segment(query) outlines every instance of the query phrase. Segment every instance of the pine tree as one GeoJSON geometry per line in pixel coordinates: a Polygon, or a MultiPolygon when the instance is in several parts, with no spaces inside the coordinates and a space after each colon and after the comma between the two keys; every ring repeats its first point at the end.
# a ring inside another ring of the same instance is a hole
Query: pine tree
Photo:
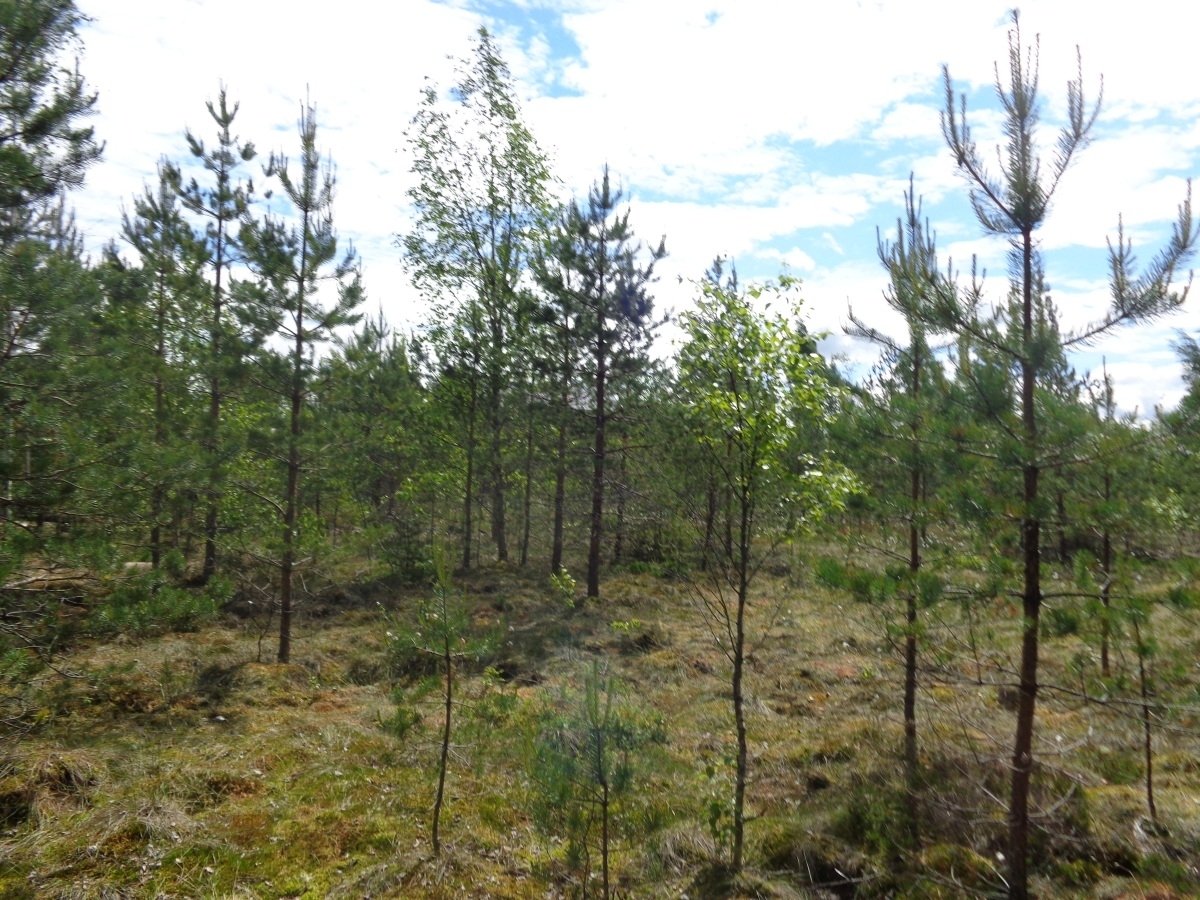
{"type": "Polygon", "coordinates": [[[191,154],[211,177],[211,184],[201,185],[194,177],[185,184],[180,170],[172,165],[167,168],[167,175],[185,208],[204,222],[204,239],[207,250],[207,266],[211,274],[206,372],[209,400],[203,443],[208,470],[205,492],[204,552],[201,580],[205,582],[216,573],[218,554],[217,538],[226,462],[222,433],[222,416],[231,356],[240,353],[229,319],[227,307],[232,279],[231,271],[239,252],[238,232],[248,213],[253,191],[252,182],[235,181],[239,165],[253,159],[256,154],[253,144],[241,142],[231,130],[240,105],[230,106],[223,85],[215,104],[210,101],[205,105],[217,128],[216,145],[210,149],[189,130],[186,137],[191,154]]]}
{"type": "Polygon", "coordinates": [[[148,358],[146,378],[152,390],[152,434],[143,442],[153,448],[144,469],[149,481],[149,545],[152,567],[158,569],[164,552],[164,519],[171,494],[180,494],[191,479],[182,462],[170,464],[179,455],[169,449],[187,440],[180,414],[188,395],[187,380],[196,372],[193,345],[203,309],[203,266],[205,249],[186,222],[170,179],[168,163],[160,162],[158,185],[134,200],[133,213],[123,215],[122,235],[139,256],[142,282],[138,306],[121,310],[115,318],[117,327],[124,326],[128,354],[148,358]]]}
{"type": "Polygon", "coordinates": [[[46,204],[70,189],[80,186],[88,166],[99,158],[103,147],[96,142],[93,129],[80,122],[93,111],[98,96],[89,92],[79,69],[68,69],[60,57],[76,43],[78,27],[85,21],[73,0],[0,0],[0,247],[6,248],[16,239],[31,232],[46,204]]]}
{"type": "Polygon", "coordinates": [[[563,268],[573,273],[574,287],[560,291],[560,300],[575,307],[564,314],[572,320],[580,342],[591,400],[592,436],[591,514],[588,558],[587,597],[598,598],[603,535],[609,428],[614,415],[613,389],[649,365],[648,348],[658,322],[653,317],[653,300],[649,292],[656,263],[666,255],[665,238],[643,258],[643,248],[629,224],[630,211],[619,212],[623,193],[612,190],[607,165],[600,181],[590,189],[585,207],[572,202],[562,223],[565,240],[557,247],[563,268]]]}
{"type": "Polygon", "coordinates": [[[878,257],[891,278],[885,301],[904,318],[909,333],[903,345],[851,314],[848,332],[882,347],[896,383],[884,400],[898,421],[886,424],[882,437],[889,458],[900,458],[907,482],[907,502],[899,505],[906,525],[907,581],[903,589],[905,604],[903,712],[905,737],[904,756],[908,793],[909,835],[914,848],[920,841],[918,791],[919,767],[916,709],[918,669],[918,617],[925,532],[929,497],[930,390],[935,389],[939,370],[927,337],[923,312],[945,294],[957,290],[951,278],[939,270],[935,240],[923,215],[911,180],[905,196],[905,216],[898,221],[895,242],[878,237],[878,257]]]}
{"type": "Polygon", "coordinates": [[[315,108],[303,105],[298,125],[301,146],[299,171],[293,174],[286,156],[272,154],[266,170],[267,177],[277,177],[297,221],[291,224],[270,216],[246,229],[244,241],[249,263],[263,281],[275,318],[277,334],[290,344],[286,379],[279,391],[288,406],[288,421],[285,457],[286,484],[282,505],[282,549],[279,598],[280,620],[278,661],[288,662],[290,657],[293,593],[302,470],[302,440],[305,404],[313,388],[314,350],[316,343],[329,340],[337,328],[357,323],[359,316],[353,312],[363,299],[358,261],[351,248],[338,260],[338,240],[333,227],[332,208],[335,181],[331,164],[321,156],[316,144],[317,126],[315,108]],[[325,307],[317,295],[323,281],[334,283],[338,297],[331,307],[325,307]]]}
{"type": "Polygon", "coordinates": [[[545,324],[544,375],[552,397],[555,443],[553,459],[554,483],[550,570],[554,576],[563,568],[568,464],[568,452],[577,411],[575,401],[579,388],[579,362],[583,347],[579,330],[579,299],[580,277],[574,255],[572,206],[561,207],[534,259],[535,276],[545,296],[542,313],[545,324]]]}
{"type": "MultiPolygon", "coordinates": [[[[1009,36],[1008,83],[1002,82],[998,66],[996,89],[1003,111],[1006,142],[1000,153],[1001,175],[989,171],[967,124],[965,98],[956,98],[948,68],[943,69],[946,101],[941,123],[944,137],[969,186],[973,209],[985,232],[1006,237],[1011,243],[1016,296],[1005,321],[987,320],[975,299],[966,303],[949,298],[930,312],[929,327],[964,335],[1003,359],[1005,368],[1014,373],[1017,382],[1013,411],[993,403],[991,417],[1004,433],[1013,436],[1012,457],[1019,461],[1021,513],[1020,540],[1022,563],[1022,637],[1017,718],[1011,764],[1012,778],[1009,812],[1009,894],[1016,899],[1028,897],[1029,797],[1034,764],[1033,741],[1038,684],[1039,622],[1044,597],[1041,577],[1044,489],[1041,482],[1050,457],[1058,453],[1048,442],[1046,417],[1038,401],[1039,392],[1048,386],[1055,337],[1045,321],[1039,319],[1036,233],[1043,224],[1060,181],[1088,138],[1099,111],[1099,101],[1089,107],[1084,97],[1081,61],[1078,77],[1067,85],[1067,123],[1061,128],[1051,164],[1043,175],[1036,139],[1039,118],[1037,41],[1031,49],[1022,43],[1019,18],[1015,12],[1009,36]]],[[[1120,324],[1154,317],[1177,307],[1183,296],[1172,288],[1172,276],[1190,253],[1197,236],[1190,215],[1190,197],[1182,206],[1171,242],[1140,278],[1132,273],[1132,253],[1121,231],[1111,253],[1114,287],[1114,304],[1101,320],[1061,339],[1063,348],[1084,343],[1120,324]]]]}

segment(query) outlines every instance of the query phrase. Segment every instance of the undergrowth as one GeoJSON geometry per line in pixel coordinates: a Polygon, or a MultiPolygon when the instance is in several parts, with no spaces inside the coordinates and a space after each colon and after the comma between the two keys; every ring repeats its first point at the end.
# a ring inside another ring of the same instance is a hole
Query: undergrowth
{"type": "MultiPolygon", "coordinates": [[[[979,609],[943,599],[941,583],[926,585],[930,653],[921,677],[919,844],[912,843],[904,778],[894,600],[885,568],[790,565],[763,577],[749,656],[747,702],[750,752],[746,871],[727,871],[731,733],[726,662],[679,576],[630,567],[605,582],[603,603],[566,598],[567,582],[496,567],[462,577],[464,638],[490,638],[461,670],[440,858],[434,859],[428,837],[440,739],[438,673],[400,629],[417,623],[423,588],[390,588],[376,600],[300,621],[292,665],[260,664],[253,625],[214,613],[216,594],[199,595],[133,582],[92,613],[109,628],[61,656],[58,674],[27,687],[33,729],[5,745],[0,771],[0,896],[489,897],[600,896],[604,849],[614,896],[987,897],[1003,890],[1007,757],[1012,713],[1006,705],[1007,661],[1019,623],[999,607],[979,609]],[[607,849],[601,845],[603,786],[609,789],[607,849]]],[[[1105,681],[1095,669],[1093,626],[1086,617],[1047,625],[1044,705],[1039,715],[1033,872],[1045,897],[1191,896],[1200,891],[1200,812],[1194,640],[1185,630],[1159,625],[1156,670],[1161,673],[1156,739],[1158,822],[1146,814],[1141,734],[1128,663],[1105,681]]]]}

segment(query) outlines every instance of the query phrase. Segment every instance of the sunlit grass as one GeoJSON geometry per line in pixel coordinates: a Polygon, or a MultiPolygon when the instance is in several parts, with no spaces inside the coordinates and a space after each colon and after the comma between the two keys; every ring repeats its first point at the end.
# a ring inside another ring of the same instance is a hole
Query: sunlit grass
{"type": "MultiPolygon", "coordinates": [[[[931,648],[918,709],[924,774],[922,847],[907,847],[898,820],[903,795],[900,661],[885,626],[896,610],[856,603],[795,564],[758,580],[750,611],[747,703],[750,749],[748,871],[735,881],[722,875],[732,736],[727,665],[684,578],[615,572],[605,584],[606,602],[568,608],[541,577],[496,567],[459,580],[473,608],[473,627],[499,634],[489,657],[465,674],[447,785],[443,858],[432,859],[428,828],[436,774],[438,696],[389,675],[385,617],[373,604],[327,609],[300,621],[291,665],[257,662],[258,630],[232,619],[197,632],[81,645],[63,663],[75,676],[43,687],[41,726],[14,746],[1,773],[0,895],[17,897],[164,896],[261,897],[537,897],[594,893],[598,860],[568,860],[563,839],[535,822],[530,750],[541,712],[577,692],[592,659],[604,659],[627,701],[662,720],[666,741],[633,765],[638,788],[617,808],[611,867],[618,891],[630,896],[804,896],[814,883],[840,887],[841,895],[935,897],[984,895],[1001,887],[1007,768],[1013,713],[1004,705],[1020,623],[1000,604],[973,611],[939,607],[926,635],[931,648]],[[414,724],[401,738],[388,731],[398,700],[411,706],[414,724]]],[[[1043,890],[1056,896],[1113,896],[1158,885],[1162,896],[1183,896],[1200,881],[1190,867],[1200,853],[1200,783],[1195,636],[1165,610],[1156,619],[1161,700],[1171,702],[1154,737],[1160,829],[1151,828],[1145,810],[1140,722],[1131,684],[1113,679],[1101,704],[1090,631],[1046,637],[1038,743],[1036,871],[1043,890]]],[[[376,597],[394,618],[406,615],[415,594],[376,597]]],[[[1127,646],[1120,671],[1132,673],[1127,646]]]]}

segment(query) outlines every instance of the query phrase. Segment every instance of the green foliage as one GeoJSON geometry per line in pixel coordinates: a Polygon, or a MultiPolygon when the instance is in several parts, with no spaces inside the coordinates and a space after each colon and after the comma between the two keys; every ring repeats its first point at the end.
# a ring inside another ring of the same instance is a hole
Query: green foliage
{"type": "Polygon", "coordinates": [[[101,150],[91,127],[81,126],[80,121],[93,110],[97,97],[88,91],[82,75],[67,66],[64,57],[77,46],[77,32],[85,20],[73,0],[4,0],[0,5],[0,120],[5,123],[0,138],[0,246],[5,246],[30,225],[29,214],[47,200],[82,183],[86,168],[100,157],[101,150]]]}
{"type": "Polygon", "coordinates": [[[523,120],[512,77],[490,32],[480,27],[470,57],[460,60],[449,104],[434,85],[426,84],[409,132],[413,176],[408,195],[414,211],[412,230],[398,238],[407,268],[417,289],[434,303],[437,314],[430,330],[442,380],[457,414],[448,429],[465,454],[462,568],[471,567],[472,523],[477,456],[487,474],[492,532],[498,560],[508,559],[507,488],[511,475],[505,451],[511,436],[507,427],[517,403],[528,405],[534,355],[528,351],[538,335],[531,298],[522,282],[549,215],[551,174],[544,154],[523,120]]]}
{"type": "MultiPolygon", "coordinates": [[[[394,708],[386,718],[381,716],[379,722],[381,729],[397,741],[404,741],[411,732],[421,723],[422,717],[414,702],[420,698],[412,688],[397,684],[392,691],[392,700],[394,708]]],[[[424,684],[431,688],[433,684],[427,680],[424,684]]]]}
{"type": "Polygon", "coordinates": [[[684,313],[680,320],[687,338],[679,357],[679,392],[689,411],[693,435],[723,473],[735,495],[752,503],[755,529],[782,529],[789,532],[810,528],[827,515],[842,509],[856,482],[848,470],[828,456],[809,448],[822,446],[812,440],[830,422],[836,409],[837,391],[829,381],[824,360],[813,351],[813,339],[802,324],[793,324],[795,280],[785,277],[777,284],[758,285],[742,292],[707,281],[699,284],[700,295],[695,310],[684,313]],[[778,303],[784,312],[758,312],[756,306],[769,310],[778,303]],[[796,446],[804,437],[805,449],[796,446]]]}
{"type": "Polygon", "coordinates": [[[129,635],[140,637],[162,631],[187,632],[196,631],[211,621],[233,594],[232,584],[224,579],[213,579],[202,589],[180,588],[167,583],[156,573],[149,573],[117,587],[89,616],[88,632],[100,636],[129,635]]]}
{"type": "Polygon", "coordinates": [[[710,759],[706,761],[703,771],[704,778],[701,785],[704,819],[709,835],[721,858],[728,858],[734,841],[734,786],[732,774],[735,767],[735,756],[727,751],[720,760],[710,759]]]}
{"type": "Polygon", "coordinates": [[[550,590],[553,597],[564,606],[571,609],[575,606],[576,581],[565,567],[561,567],[558,571],[549,575],[550,590]]]}
{"type": "Polygon", "coordinates": [[[546,707],[540,716],[528,763],[534,790],[532,811],[540,829],[566,839],[568,865],[586,886],[591,875],[591,853],[598,849],[608,891],[609,840],[618,833],[627,839],[634,838],[636,822],[624,820],[625,801],[633,792],[653,760],[652,748],[665,743],[666,735],[662,720],[622,700],[615,680],[596,661],[584,677],[582,692],[565,692],[554,705],[546,707]]]}
{"type": "Polygon", "coordinates": [[[1077,603],[1058,602],[1052,605],[1047,605],[1044,610],[1043,627],[1044,631],[1055,637],[1063,637],[1080,633],[1083,622],[1083,612],[1077,603]]]}
{"type": "Polygon", "coordinates": [[[833,833],[844,840],[886,860],[897,861],[907,852],[912,850],[905,791],[899,787],[868,779],[850,786],[846,793],[845,804],[840,808],[831,825],[833,833]]]}

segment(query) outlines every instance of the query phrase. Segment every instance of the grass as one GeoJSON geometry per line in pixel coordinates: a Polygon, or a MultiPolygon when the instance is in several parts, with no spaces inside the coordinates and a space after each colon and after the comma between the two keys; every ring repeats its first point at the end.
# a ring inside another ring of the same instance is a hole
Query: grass
{"type": "MultiPolygon", "coordinates": [[[[928,640],[944,652],[923,678],[919,713],[923,756],[922,846],[910,848],[903,833],[899,659],[885,625],[896,610],[860,604],[799,569],[760,579],[751,611],[747,706],[751,754],[747,870],[735,879],[723,868],[732,740],[726,663],[679,573],[617,572],[605,582],[603,604],[567,608],[544,577],[497,566],[458,580],[473,609],[473,627],[502,637],[465,679],[449,779],[442,857],[432,858],[428,833],[437,752],[438,692],[389,672],[385,617],[369,602],[326,607],[301,618],[290,666],[257,662],[257,630],[229,618],[187,635],[149,633],[80,645],[62,662],[73,677],[49,681],[37,691],[38,728],[11,746],[0,773],[0,895],[16,897],[530,897],[595,895],[598,858],[571,858],[563,836],[536,819],[531,747],[547,706],[576,691],[593,658],[602,658],[623,684],[625,701],[664,723],[666,742],[632,762],[637,786],[618,806],[612,868],[620,896],[881,896],[926,897],[990,896],[1003,886],[1004,804],[1012,714],[1003,701],[1019,625],[1002,604],[966,616],[944,603],[930,617],[928,640]],[[400,738],[387,730],[398,701],[410,710],[411,726],[400,738]]],[[[1200,753],[1194,635],[1163,610],[1156,624],[1162,672],[1181,661],[1161,699],[1184,701],[1155,733],[1160,828],[1148,823],[1142,791],[1140,728],[1130,690],[1087,704],[1078,694],[1096,689],[1086,622],[1045,638],[1045,684],[1038,724],[1036,884],[1047,897],[1186,897],[1200,893],[1200,753]]],[[[397,618],[414,608],[416,593],[376,589],[376,598],[397,618]]]]}

